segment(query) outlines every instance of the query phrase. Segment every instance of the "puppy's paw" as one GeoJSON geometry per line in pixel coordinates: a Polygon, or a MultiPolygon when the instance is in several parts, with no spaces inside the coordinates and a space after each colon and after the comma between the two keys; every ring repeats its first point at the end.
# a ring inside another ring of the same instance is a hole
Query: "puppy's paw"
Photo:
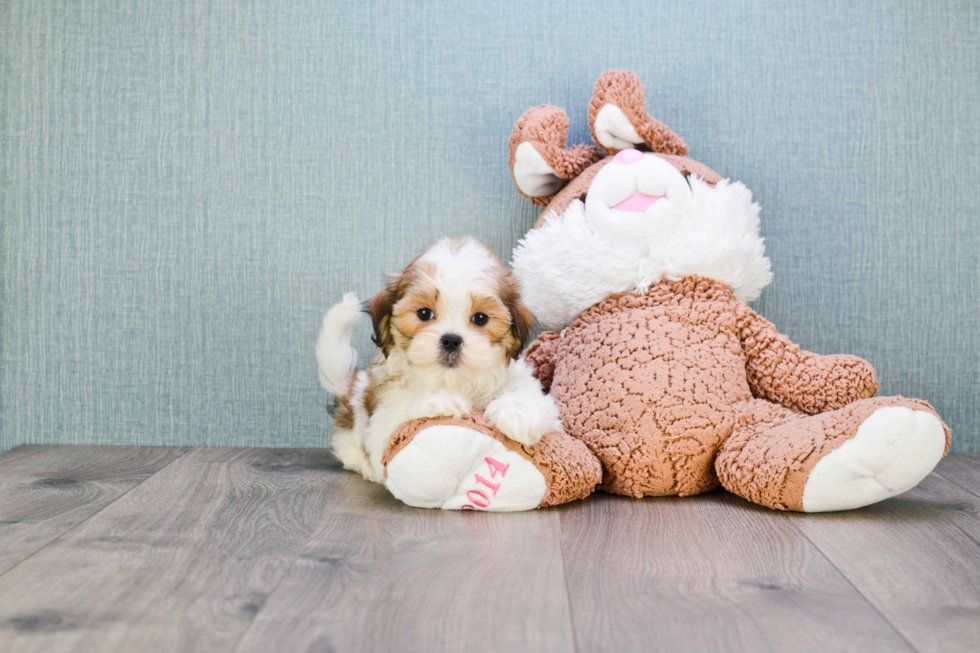
{"type": "Polygon", "coordinates": [[[470,403],[460,395],[444,391],[425,394],[415,401],[409,408],[409,415],[411,419],[446,417],[458,418],[469,413],[471,409],[470,403]]]}
{"type": "Polygon", "coordinates": [[[538,443],[544,434],[561,428],[558,409],[551,397],[535,392],[514,391],[505,393],[493,400],[486,408],[484,416],[487,421],[510,439],[529,446],[538,443]]]}

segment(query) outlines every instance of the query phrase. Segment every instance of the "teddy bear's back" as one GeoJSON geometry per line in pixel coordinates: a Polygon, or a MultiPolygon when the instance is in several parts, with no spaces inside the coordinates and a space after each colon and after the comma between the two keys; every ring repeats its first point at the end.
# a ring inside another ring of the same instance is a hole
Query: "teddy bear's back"
{"type": "Polygon", "coordinates": [[[603,489],[632,496],[692,495],[717,487],[714,462],[718,449],[734,426],[734,403],[752,398],[745,371],[745,362],[736,327],[736,300],[727,285],[705,278],[686,277],[678,281],[664,281],[643,294],[629,293],[616,295],[591,308],[565,330],[557,354],[551,392],[561,410],[566,430],[586,443],[604,464],[603,489]]]}

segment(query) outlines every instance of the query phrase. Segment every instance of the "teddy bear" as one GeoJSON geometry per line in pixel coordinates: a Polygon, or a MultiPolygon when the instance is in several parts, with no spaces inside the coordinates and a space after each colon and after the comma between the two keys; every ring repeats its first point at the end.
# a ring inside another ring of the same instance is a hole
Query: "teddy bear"
{"type": "Polygon", "coordinates": [[[778,510],[818,512],[859,508],[908,491],[926,476],[949,449],[949,429],[925,400],[876,396],[879,385],[870,363],[850,355],[820,355],[803,350],[748,306],[773,278],[760,233],[759,206],[743,183],[730,181],[690,157],[684,140],[648,114],[641,80],[628,71],[610,71],[598,78],[587,116],[595,146],[567,146],[568,117],[562,109],[545,105],[528,110],[515,124],[509,143],[509,165],[518,191],[544,210],[514,251],[512,264],[525,303],[546,330],[527,349],[524,357],[560,409],[563,427],[532,448],[509,441],[475,414],[454,420],[423,420],[402,426],[385,451],[386,483],[394,495],[413,506],[514,511],[586,497],[595,488],[632,497],[697,495],[721,487],[749,501],[778,510]]]}

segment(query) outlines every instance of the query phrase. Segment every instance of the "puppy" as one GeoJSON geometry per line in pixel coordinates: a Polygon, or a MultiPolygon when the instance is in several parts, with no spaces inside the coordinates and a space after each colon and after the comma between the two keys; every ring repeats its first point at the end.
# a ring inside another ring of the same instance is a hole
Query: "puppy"
{"type": "Polygon", "coordinates": [[[356,353],[351,346],[351,332],[362,308],[352,292],[326,313],[316,349],[321,385],[336,398],[333,410],[335,420],[332,447],[344,466],[373,481],[383,483],[382,455],[394,431],[403,423],[417,418],[456,417],[481,409],[487,421],[511,439],[526,445],[536,444],[544,434],[560,427],[559,411],[520,356],[533,324],[533,317],[520,300],[517,282],[488,246],[468,237],[442,240],[427,249],[400,274],[390,275],[386,287],[362,307],[372,318],[377,355],[367,370],[356,370],[356,353]]]}

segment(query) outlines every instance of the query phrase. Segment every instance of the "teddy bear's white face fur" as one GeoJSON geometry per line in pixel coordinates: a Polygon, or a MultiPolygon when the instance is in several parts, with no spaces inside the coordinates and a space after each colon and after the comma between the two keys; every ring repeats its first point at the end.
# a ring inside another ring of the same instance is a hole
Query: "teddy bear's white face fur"
{"type": "Polygon", "coordinates": [[[642,291],[662,280],[698,275],[727,283],[739,299],[751,302],[773,278],[760,233],[759,206],[753,202],[751,192],[740,182],[723,181],[713,186],[694,176],[685,177],[669,162],[654,154],[625,149],[595,175],[584,202],[575,199],[562,214],[548,213],[542,226],[529,232],[514,250],[512,266],[521,284],[523,300],[542,325],[551,330],[566,327],[583,311],[613,294],[630,291],[642,291]]]}
{"type": "Polygon", "coordinates": [[[586,218],[589,225],[597,235],[640,256],[649,255],[650,245],[675,230],[693,201],[693,190],[685,177],[672,165],[661,157],[631,149],[620,151],[613,160],[599,171],[589,189],[585,203],[586,218]]]}

